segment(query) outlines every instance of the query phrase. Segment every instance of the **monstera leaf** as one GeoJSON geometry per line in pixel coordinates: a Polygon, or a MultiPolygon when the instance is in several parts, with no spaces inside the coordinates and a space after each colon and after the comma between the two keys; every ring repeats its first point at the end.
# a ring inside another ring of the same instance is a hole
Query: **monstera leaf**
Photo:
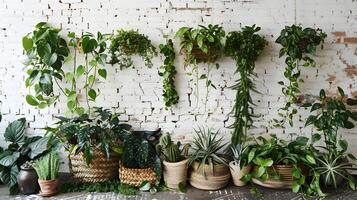
{"type": "Polygon", "coordinates": [[[4,136],[5,137],[5,141],[15,143],[20,145],[24,143],[25,139],[25,135],[24,137],[25,131],[25,119],[23,118],[18,120],[17,120],[9,124],[10,125],[6,128],[4,136]]]}

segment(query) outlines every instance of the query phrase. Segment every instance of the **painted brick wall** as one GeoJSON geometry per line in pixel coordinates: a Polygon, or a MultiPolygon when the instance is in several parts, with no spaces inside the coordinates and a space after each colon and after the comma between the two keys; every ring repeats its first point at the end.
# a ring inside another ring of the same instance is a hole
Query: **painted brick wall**
{"type": "MultiPolygon", "coordinates": [[[[314,95],[322,88],[328,89],[330,93],[336,93],[336,85],[340,86],[351,95],[357,96],[357,33],[355,28],[357,20],[357,1],[353,0],[208,0],[133,0],[129,1],[117,0],[0,0],[0,93],[1,111],[4,116],[0,127],[1,133],[10,121],[22,117],[27,117],[30,134],[42,134],[41,128],[52,124],[55,116],[63,113],[65,109],[65,102],[63,98],[54,106],[47,109],[37,110],[26,104],[24,97],[27,91],[24,85],[25,74],[21,62],[23,55],[21,40],[22,36],[31,31],[37,22],[46,21],[63,29],[63,35],[72,30],[79,34],[83,31],[111,33],[120,28],[129,29],[138,29],[149,36],[156,46],[165,41],[164,37],[173,37],[175,31],[182,26],[195,26],[199,24],[221,24],[226,31],[239,30],[242,26],[256,24],[262,27],[261,33],[269,40],[269,45],[257,63],[256,68],[259,78],[255,81],[261,94],[254,95],[254,99],[257,103],[256,114],[262,114],[256,121],[256,128],[250,130],[252,134],[275,133],[289,137],[294,133],[311,136],[312,128],[303,128],[303,120],[309,112],[302,110],[294,128],[285,130],[270,129],[268,122],[277,116],[277,111],[283,103],[281,89],[277,82],[283,79],[284,60],[278,57],[279,46],[274,43],[282,28],[295,22],[304,26],[321,27],[328,35],[324,49],[316,55],[317,67],[303,70],[302,75],[306,82],[301,85],[303,93],[314,95]]],[[[96,106],[106,106],[123,113],[121,118],[131,124],[137,129],[152,129],[160,127],[165,131],[174,133],[176,139],[187,140],[191,138],[194,126],[205,125],[220,130],[226,138],[230,137],[227,127],[233,120],[229,115],[236,93],[229,88],[239,76],[234,74],[235,64],[231,59],[225,58],[219,61],[221,68],[211,71],[211,78],[218,89],[210,91],[207,112],[201,102],[197,109],[194,104],[195,100],[193,94],[194,86],[187,74],[191,68],[184,69],[182,56],[178,58],[176,63],[178,74],[176,78],[176,85],[180,98],[179,104],[171,109],[165,111],[162,96],[162,81],[158,74],[158,69],[162,62],[160,57],[154,59],[154,67],[148,70],[139,59],[135,59],[136,68],[121,71],[115,66],[108,66],[108,79],[96,106]]],[[[350,142],[352,151],[357,154],[357,135],[356,130],[344,131],[350,142]]],[[[200,72],[207,70],[207,66],[200,65],[200,72]]],[[[199,86],[201,91],[205,90],[203,81],[199,86]]],[[[200,97],[206,96],[202,91],[200,97]]]]}

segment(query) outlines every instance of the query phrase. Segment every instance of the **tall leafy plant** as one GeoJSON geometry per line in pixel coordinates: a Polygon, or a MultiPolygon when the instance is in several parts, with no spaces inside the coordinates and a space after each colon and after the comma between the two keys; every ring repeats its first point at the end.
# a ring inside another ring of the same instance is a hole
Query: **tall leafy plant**
{"type": "Polygon", "coordinates": [[[57,82],[57,80],[62,80],[64,76],[64,72],[62,68],[65,58],[70,54],[65,39],[59,35],[61,29],[54,28],[44,22],[36,24],[34,31],[23,37],[22,42],[27,58],[24,62],[27,68],[27,72],[28,76],[25,81],[26,87],[34,90],[35,94],[28,94],[26,97],[26,101],[31,105],[40,108],[44,108],[52,104],[57,100],[58,96],[54,94],[53,87],[53,82],[57,82]]]}
{"type": "Polygon", "coordinates": [[[298,111],[295,106],[299,99],[301,92],[299,88],[299,82],[303,82],[303,79],[300,78],[301,70],[301,66],[306,67],[315,67],[316,64],[313,58],[316,52],[318,46],[323,47],[323,42],[327,35],[321,29],[307,28],[303,28],[300,26],[293,25],[291,26],[287,26],[281,31],[280,36],[276,39],[276,43],[280,44],[282,47],[279,53],[279,57],[286,56],[285,61],[286,66],[285,68],[284,75],[288,82],[281,81],[277,83],[283,86],[282,92],[285,96],[285,105],[280,110],[279,115],[283,118],[280,120],[274,119],[275,124],[273,125],[276,127],[283,127],[286,122],[291,126],[293,126],[293,117],[298,111]]]}
{"type": "Polygon", "coordinates": [[[39,178],[39,180],[54,180],[58,178],[59,169],[60,165],[60,158],[57,152],[52,151],[34,161],[31,165],[35,170],[39,178]]]}
{"type": "Polygon", "coordinates": [[[120,67],[120,69],[127,68],[133,66],[133,62],[131,56],[138,55],[143,58],[144,62],[147,67],[152,67],[153,65],[152,61],[153,57],[157,56],[156,48],[152,44],[150,39],[146,35],[142,34],[137,31],[133,30],[124,30],[122,29],[117,31],[117,33],[111,37],[111,43],[109,48],[111,53],[111,59],[110,64],[118,64],[120,67]]]}
{"type": "MultiPolygon", "coordinates": [[[[221,26],[209,24],[207,27],[201,25],[197,28],[187,27],[182,27],[177,31],[175,37],[181,38],[181,52],[185,54],[185,66],[192,65],[192,73],[189,75],[196,74],[195,94],[197,101],[196,103],[198,107],[199,93],[198,85],[200,79],[205,80],[206,91],[205,108],[207,103],[209,90],[216,87],[213,83],[209,78],[210,74],[211,66],[219,58],[223,55],[225,32],[221,26]],[[203,63],[208,63],[207,69],[207,73],[199,75],[198,67],[198,63],[203,63]]],[[[217,69],[220,66],[216,65],[217,69]]]]}
{"type": "Polygon", "coordinates": [[[159,75],[163,77],[163,95],[166,107],[169,107],[178,103],[179,97],[175,88],[174,79],[175,76],[177,72],[174,65],[175,57],[175,53],[173,43],[171,39],[165,44],[161,44],[159,47],[160,49],[160,53],[162,53],[165,57],[164,61],[164,65],[161,67],[162,71],[158,73],[160,74],[159,75]]]}
{"type": "Polygon", "coordinates": [[[251,26],[246,26],[240,32],[234,31],[229,33],[226,40],[225,53],[228,56],[232,57],[236,62],[237,67],[236,72],[240,73],[240,78],[231,88],[237,91],[236,96],[235,105],[232,111],[235,118],[235,122],[230,127],[234,129],[231,141],[233,146],[239,145],[243,143],[244,138],[246,138],[248,129],[253,125],[253,109],[254,103],[251,96],[251,92],[256,90],[254,80],[255,72],[254,74],[255,62],[262,53],[267,42],[263,37],[257,34],[261,27],[251,26]]]}
{"type": "Polygon", "coordinates": [[[28,137],[26,134],[26,121],[23,117],[22,119],[16,120],[10,123],[7,127],[4,134],[5,141],[8,143],[8,147],[0,153],[0,178],[2,182],[6,184],[6,186],[10,188],[10,193],[14,195],[17,191],[17,177],[21,165],[28,161],[35,159],[40,156],[50,148],[50,143],[48,137],[39,137],[41,136],[28,137]]]}

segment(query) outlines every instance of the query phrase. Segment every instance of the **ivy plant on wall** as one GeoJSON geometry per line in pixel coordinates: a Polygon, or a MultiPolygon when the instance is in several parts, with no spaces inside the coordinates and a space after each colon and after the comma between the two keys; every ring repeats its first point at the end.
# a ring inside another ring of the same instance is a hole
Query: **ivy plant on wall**
{"type": "Polygon", "coordinates": [[[265,38],[257,34],[261,27],[251,26],[246,26],[240,32],[234,31],[229,33],[226,40],[225,53],[228,56],[232,57],[236,62],[237,67],[236,72],[240,73],[240,78],[231,88],[237,91],[236,96],[235,105],[232,111],[236,121],[230,127],[234,129],[231,140],[232,146],[235,146],[242,143],[247,134],[248,129],[253,125],[253,109],[254,103],[251,96],[251,92],[256,90],[254,80],[255,72],[254,74],[255,62],[262,53],[264,48],[267,44],[265,38]]]}
{"type": "Polygon", "coordinates": [[[205,106],[206,106],[208,99],[209,88],[216,88],[215,86],[209,78],[210,70],[212,64],[219,58],[223,55],[225,32],[222,27],[218,25],[213,25],[211,24],[206,27],[201,25],[197,28],[187,27],[183,27],[179,29],[176,33],[176,37],[179,37],[181,40],[181,52],[185,54],[185,66],[192,65],[192,74],[196,74],[196,81],[195,85],[196,87],[195,94],[197,101],[197,106],[198,104],[199,94],[198,83],[200,79],[204,79],[206,81],[205,84],[207,89],[206,92],[205,106]],[[206,74],[199,75],[198,67],[198,63],[207,63],[208,65],[206,74]]]}
{"type": "Polygon", "coordinates": [[[138,31],[132,30],[127,31],[122,29],[117,31],[117,33],[111,37],[111,42],[110,47],[111,59],[110,64],[118,64],[120,67],[120,69],[127,68],[133,66],[133,62],[131,56],[138,55],[143,58],[144,62],[147,67],[153,67],[152,60],[154,56],[157,56],[156,48],[151,44],[151,40],[146,35],[142,34],[141,35],[138,31]]]}
{"type": "Polygon", "coordinates": [[[307,28],[303,28],[300,26],[293,25],[291,26],[286,26],[281,32],[280,36],[277,38],[276,43],[280,44],[282,47],[280,50],[279,57],[286,56],[285,62],[287,66],[285,67],[284,75],[288,82],[280,81],[279,84],[283,86],[282,91],[286,98],[284,107],[280,109],[279,115],[282,116],[282,120],[274,119],[275,127],[284,127],[285,122],[288,122],[290,126],[293,126],[293,116],[297,113],[297,109],[293,106],[298,102],[300,93],[299,82],[303,82],[303,79],[300,78],[301,66],[308,67],[315,67],[316,64],[312,57],[316,52],[318,46],[322,46],[320,47],[323,48],[323,42],[327,35],[321,29],[307,28]]]}
{"type": "Polygon", "coordinates": [[[175,57],[175,53],[173,44],[172,39],[168,40],[166,44],[161,44],[159,48],[160,48],[160,53],[162,53],[165,57],[164,61],[164,65],[161,67],[162,71],[158,73],[160,74],[159,75],[163,77],[163,95],[166,107],[169,107],[178,103],[179,97],[175,88],[174,81],[174,77],[177,72],[176,71],[174,64],[175,57]]]}
{"type": "Polygon", "coordinates": [[[53,93],[53,81],[62,80],[64,76],[64,72],[62,68],[65,58],[68,56],[69,52],[66,41],[59,35],[60,29],[54,28],[44,22],[36,24],[34,31],[26,35],[22,40],[23,47],[27,58],[24,63],[27,67],[27,72],[28,76],[25,82],[27,88],[34,89],[35,95],[29,94],[26,97],[26,101],[31,105],[40,108],[44,108],[52,104],[57,100],[58,96],[53,93]]]}

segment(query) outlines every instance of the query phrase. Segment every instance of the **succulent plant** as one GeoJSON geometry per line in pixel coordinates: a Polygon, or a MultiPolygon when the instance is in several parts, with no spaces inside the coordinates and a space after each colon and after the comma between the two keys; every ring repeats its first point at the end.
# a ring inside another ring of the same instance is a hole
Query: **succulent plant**
{"type": "Polygon", "coordinates": [[[182,149],[180,150],[181,143],[179,141],[175,144],[171,139],[171,136],[168,134],[166,134],[162,136],[159,141],[159,144],[156,145],[156,150],[158,154],[162,154],[167,162],[178,162],[185,159],[185,156],[187,156],[189,147],[190,147],[190,144],[188,144],[184,145],[182,149]]]}

